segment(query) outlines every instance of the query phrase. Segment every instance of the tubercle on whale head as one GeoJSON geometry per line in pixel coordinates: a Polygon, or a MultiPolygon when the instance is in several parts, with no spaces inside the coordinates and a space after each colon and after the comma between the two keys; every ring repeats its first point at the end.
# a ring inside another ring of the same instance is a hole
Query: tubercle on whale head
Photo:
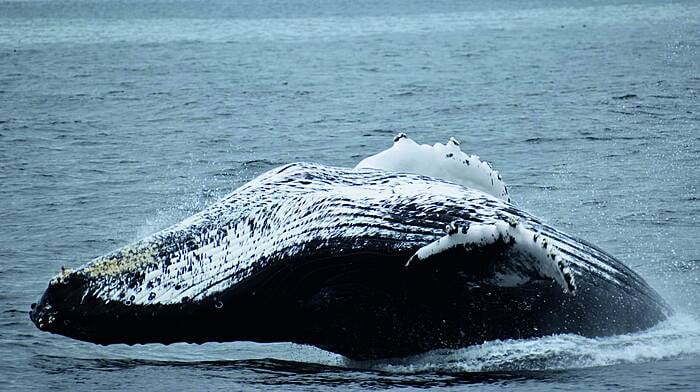
{"type": "Polygon", "coordinates": [[[62,268],[61,272],[50,280],[48,287],[41,297],[38,303],[32,304],[32,308],[30,312],[30,318],[39,329],[44,331],[60,333],[70,326],[72,317],[67,315],[75,314],[89,283],[81,273],[62,268]]]}
{"type": "Polygon", "coordinates": [[[64,266],[61,266],[61,271],[50,280],[49,285],[56,285],[62,283],[68,279],[73,271],[73,270],[64,266]]]}
{"type": "Polygon", "coordinates": [[[124,276],[108,276],[96,274],[83,267],[73,271],[64,271],[52,279],[38,302],[33,304],[29,317],[40,330],[84,341],[101,344],[125,343],[129,344],[140,343],[139,330],[144,323],[147,328],[157,314],[157,309],[163,306],[156,305],[150,309],[132,303],[129,298],[102,298],[99,294],[99,288],[111,280],[123,282],[124,276]]]}
{"type": "Polygon", "coordinates": [[[121,301],[123,306],[130,307],[134,295],[124,297],[125,290],[139,288],[145,270],[156,268],[155,244],[141,241],[95,259],[74,270],[62,267],[60,272],[50,280],[48,286],[38,302],[32,305],[29,317],[40,330],[64,335],[83,340],[91,340],[97,331],[95,327],[109,318],[109,310],[116,302],[121,301]]]}
{"type": "Polygon", "coordinates": [[[150,246],[145,246],[141,243],[137,243],[120,249],[107,255],[95,259],[80,269],[90,276],[96,277],[117,276],[122,274],[141,270],[157,263],[154,254],[154,248],[150,246]]]}
{"type": "Polygon", "coordinates": [[[73,321],[71,319],[75,314],[88,291],[91,279],[89,275],[97,275],[109,272],[110,258],[105,257],[95,260],[82,268],[75,270],[62,266],[60,272],[50,279],[48,286],[38,302],[31,305],[30,318],[41,331],[60,333],[73,321]]]}

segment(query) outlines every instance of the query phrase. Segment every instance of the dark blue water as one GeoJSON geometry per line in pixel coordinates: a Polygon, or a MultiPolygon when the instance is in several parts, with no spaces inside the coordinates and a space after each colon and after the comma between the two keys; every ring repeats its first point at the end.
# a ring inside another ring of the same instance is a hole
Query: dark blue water
{"type": "Polygon", "coordinates": [[[696,390],[700,382],[700,88],[700,5],[695,1],[503,1],[290,1],[4,1],[0,1],[0,384],[0,389],[180,389],[351,390],[436,387],[492,389],[645,390],[696,390]],[[463,150],[491,161],[502,174],[517,204],[560,228],[591,241],[624,261],[652,284],[676,308],[677,316],[649,331],[597,340],[567,335],[522,341],[488,342],[481,346],[383,362],[354,362],[316,349],[282,343],[266,345],[249,343],[101,347],[39,332],[28,319],[28,309],[63,265],[72,267],[187,217],[268,168],[299,160],[346,166],[387,147],[398,130],[423,143],[445,142],[452,135],[461,140],[463,150]]]}

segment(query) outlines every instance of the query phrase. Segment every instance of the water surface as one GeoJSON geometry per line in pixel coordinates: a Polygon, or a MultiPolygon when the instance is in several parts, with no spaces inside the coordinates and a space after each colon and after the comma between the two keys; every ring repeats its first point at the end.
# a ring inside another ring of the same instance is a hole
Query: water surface
{"type": "Polygon", "coordinates": [[[696,389],[700,381],[700,246],[698,235],[700,172],[700,5],[694,1],[474,1],[330,1],[60,0],[56,1],[0,1],[0,353],[0,389],[178,389],[353,390],[432,387],[498,389],[515,386],[530,390],[696,389]],[[282,343],[265,345],[249,343],[102,347],[40,332],[30,323],[27,312],[62,265],[72,267],[189,216],[265,170],[294,160],[348,166],[390,145],[392,136],[401,130],[422,143],[445,142],[452,135],[462,141],[462,149],[488,160],[502,173],[518,205],[562,229],[594,243],[620,258],[651,283],[676,309],[677,316],[653,329],[637,334],[598,339],[564,335],[524,341],[488,342],[481,346],[433,353],[408,359],[358,363],[312,348],[282,343]]]}

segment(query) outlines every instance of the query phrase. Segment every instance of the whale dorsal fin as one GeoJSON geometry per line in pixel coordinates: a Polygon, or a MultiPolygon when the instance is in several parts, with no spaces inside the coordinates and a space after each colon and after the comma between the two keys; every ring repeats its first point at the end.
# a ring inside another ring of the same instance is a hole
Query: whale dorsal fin
{"type": "Polygon", "coordinates": [[[445,145],[437,143],[432,146],[423,144],[419,145],[403,133],[399,133],[394,139],[394,143],[392,147],[375,155],[365,158],[354,169],[369,168],[423,175],[441,179],[462,185],[466,187],[479,190],[506,201],[510,201],[507,188],[500,175],[488,162],[482,161],[477,155],[469,155],[461,151],[459,142],[454,138],[450,138],[445,145]]]}
{"type": "Polygon", "coordinates": [[[425,263],[436,262],[440,257],[450,253],[464,259],[464,263],[484,263],[484,259],[495,262],[495,265],[471,267],[487,272],[489,280],[501,286],[516,286],[534,279],[553,279],[566,293],[575,294],[576,286],[567,255],[549,244],[545,236],[525,227],[513,218],[511,221],[500,220],[489,224],[461,221],[454,221],[446,227],[447,234],[435,241],[418,249],[405,264],[407,268],[425,263]],[[482,255],[496,252],[500,257],[494,257],[490,260],[482,255]],[[475,257],[479,253],[483,257],[475,257]],[[506,253],[508,257],[501,257],[506,253]]]}

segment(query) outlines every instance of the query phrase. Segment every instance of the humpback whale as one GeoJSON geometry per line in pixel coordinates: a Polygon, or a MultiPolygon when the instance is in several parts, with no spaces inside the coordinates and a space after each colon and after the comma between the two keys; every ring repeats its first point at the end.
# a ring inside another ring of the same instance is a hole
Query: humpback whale
{"type": "Polygon", "coordinates": [[[441,348],[460,348],[490,340],[528,338],[569,332],[591,337],[627,333],[648,328],[669,316],[670,307],[638,274],[598,247],[554,228],[514,205],[498,172],[477,156],[464,154],[455,138],[444,144],[420,145],[400,133],[390,149],[363,160],[354,169],[293,162],[266,172],[204,210],[171,227],[72,269],[64,269],[52,279],[38,303],[33,305],[29,316],[39,329],[98,344],[192,343],[240,341],[289,342],[311,345],[357,360],[406,356],[441,348]]]}

